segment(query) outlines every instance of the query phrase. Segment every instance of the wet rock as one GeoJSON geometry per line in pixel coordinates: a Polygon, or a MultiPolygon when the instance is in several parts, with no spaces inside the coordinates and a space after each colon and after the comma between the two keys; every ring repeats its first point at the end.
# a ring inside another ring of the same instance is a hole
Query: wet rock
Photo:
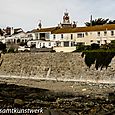
{"type": "Polygon", "coordinates": [[[108,98],[111,102],[115,102],[115,92],[111,92],[113,93],[109,93],[108,98]]]}
{"type": "Polygon", "coordinates": [[[38,93],[31,93],[27,96],[30,97],[36,98],[38,95],[38,93]]]}
{"type": "Polygon", "coordinates": [[[14,104],[19,105],[23,105],[24,103],[24,101],[20,99],[14,99],[14,104]]]}
{"type": "Polygon", "coordinates": [[[9,92],[3,90],[3,91],[0,92],[0,96],[1,95],[5,97],[10,97],[10,96],[9,92]]]}
{"type": "Polygon", "coordinates": [[[85,89],[82,89],[83,92],[87,90],[88,89],[83,88],[85,89]]]}
{"type": "Polygon", "coordinates": [[[50,110],[46,110],[41,114],[39,115],[70,115],[64,112],[62,112],[58,110],[54,110],[50,109],[52,110],[48,109],[50,110]]]}

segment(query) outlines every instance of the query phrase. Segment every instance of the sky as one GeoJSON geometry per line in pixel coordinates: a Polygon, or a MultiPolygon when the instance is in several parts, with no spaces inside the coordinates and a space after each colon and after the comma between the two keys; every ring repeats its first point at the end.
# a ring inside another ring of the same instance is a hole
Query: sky
{"type": "Polygon", "coordinates": [[[76,21],[78,26],[85,26],[85,24],[84,23],[90,20],[90,16],[93,15],[93,19],[100,18],[108,18],[111,20],[115,20],[115,0],[0,0],[0,28],[5,28],[8,26],[13,27],[15,28],[20,27],[26,31],[29,31],[33,29],[37,28],[40,19],[42,23],[42,27],[53,27],[58,25],[62,20],[63,15],[66,10],[66,8],[69,13],[69,14],[71,22],[76,21]]]}

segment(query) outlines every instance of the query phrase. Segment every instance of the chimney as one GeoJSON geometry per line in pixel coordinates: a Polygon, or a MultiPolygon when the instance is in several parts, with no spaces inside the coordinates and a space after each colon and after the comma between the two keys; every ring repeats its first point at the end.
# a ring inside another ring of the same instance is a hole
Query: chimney
{"type": "Polygon", "coordinates": [[[76,28],[77,26],[77,24],[74,20],[73,22],[73,28],[76,28]]]}
{"type": "Polygon", "coordinates": [[[11,35],[14,34],[14,30],[12,26],[11,29],[11,35]]]}
{"type": "Polygon", "coordinates": [[[41,20],[39,20],[39,23],[38,26],[40,30],[42,27],[41,20]]]}

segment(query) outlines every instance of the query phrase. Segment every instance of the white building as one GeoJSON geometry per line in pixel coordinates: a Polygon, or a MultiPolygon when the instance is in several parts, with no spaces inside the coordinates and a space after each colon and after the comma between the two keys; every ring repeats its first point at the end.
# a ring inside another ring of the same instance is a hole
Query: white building
{"type": "Polygon", "coordinates": [[[1,28],[0,31],[0,42],[1,42],[5,43],[5,39],[4,32],[1,28]]]}
{"type": "Polygon", "coordinates": [[[12,35],[5,38],[5,42],[8,43],[15,43],[16,44],[22,42],[26,42],[32,38],[29,38],[27,34],[24,32],[19,32],[21,33],[13,34],[12,35]]]}
{"type": "Polygon", "coordinates": [[[54,41],[58,47],[72,47],[78,44],[91,45],[93,43],[97,43],[101,45],[102,44],[109,43],[113,40],[115,40],[115,24],[108,24],[96,26],[82,27],[77,27],[77,24],[76,26],[75,22],[72,24],[69,17],[68,12],[65,12],[63,18],[63,22],[61,23],[56,27],[48,28],[42,28],[34,30],[32,32],[35,37],[36,41],[38,39],[43,40],[47,40],[54,41]]]}
{"type": "Polygon", "coordinates": [[[22,42],[27,42],[27,41],[32,39],[33,38],[29,36],[27,32],[26,34],[21,28],[15,28],[15,29],[12,27],[8,27],[5,29],[3,29],[4,34],[2,35],[4,36],[0,36],[0,41],[2,41],[4,43],[12,43],[16,44],[22,42]]]}
{"type": "Polygon", "coordinates": [[[63,47],[64,45],[68,47],[75,46],[75,41],[71,40],[67,39],[69,38],[64,39],[62,38],[67,36],[64,35],[63,37],[61,33],[61,35],[57,34],[58,35],[54,34],[56,30],[59,30],[61,28],[66,28],[64,29],[68,28],[73,27],[71,28],[76,27],[76,24],[75,23],[73,24],[70,23],[69,17],[67,12],[65,12],[63,18],[63,23],[61,23],[56,27],[47,28],[43,28],[35,29],[31,31],[31,35],[33,36],[33,40],[43,40],[43,43],[45,41],[49,41],[47,42],[51,41],[55,42],[55,45],[51,45],[54,46],[63,47]]]}
{"type": "Polygon", "coordinates": [[[93,43],[97,43],[101,45],[102,44],[109,43],[113,40],[115,40],[115,24],[108,24],[104,25],[96,26],[85,27],[81,27],[71,28],[73,27],[67,28],[61,28],[56,30],[52,32],[52,37],[53,35],[55,39],[60,39],[60,41],[67,41],[72,42],[72,41],[76,43],[74,44],[78,44],[91,45],[93,43]]]}

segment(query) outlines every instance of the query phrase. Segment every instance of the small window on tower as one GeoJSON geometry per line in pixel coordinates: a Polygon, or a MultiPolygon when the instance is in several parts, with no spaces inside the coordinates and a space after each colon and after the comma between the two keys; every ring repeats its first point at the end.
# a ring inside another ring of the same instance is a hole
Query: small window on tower
{"type": "Polygon", "coordinates": [[[93,42],[93,40],[89,41],[92,42],[93,42]]]}
{"type": "Polygon", "coordinates": [[[49,46],[51,46],[51,43],[49,43],[49,46]]]}
{"type": "Polygon", "coordinates": [[[56,37],[54,33],[53,37],[55,40],[56,37]]]}
{"type": "Polygon", "coordinates": [[[100,36],[100,32],[97,32],[98,36],[100,36]]]}
{"type": "Polygon", "coordinates": [[[104,31],[104,36],[108,35],[107,34],[107,31],[104,31]]]}
{"type": "Polygon", "coordinates": [[[63,38],[63,34],[61,34],[61,38],[63,38]]]}
{"type": "Polygon", "coordinates": [[[111,36],[115,35],[114,34],[114,31],[111,31],[111,36]]]}
{"type": "Polygon", "coordinates": [[[71,41],[73,38],[73,34],[71,34],[71,41]]]}

